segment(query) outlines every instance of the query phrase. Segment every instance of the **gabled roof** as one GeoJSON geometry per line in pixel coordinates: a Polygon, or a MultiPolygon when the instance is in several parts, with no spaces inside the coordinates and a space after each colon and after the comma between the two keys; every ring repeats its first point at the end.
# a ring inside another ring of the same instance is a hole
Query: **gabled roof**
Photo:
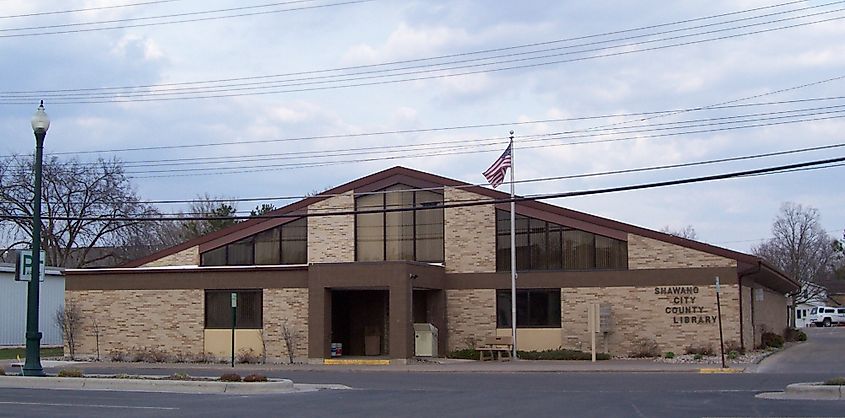
{"type": "MultiPolygon", "coordinates": [[[[505,200],[510,198],[509,194],[444,177],[400,166],[396,166],[349,182],[326,191],[319,195],[306,198],[268,213],[266,216],[305,214],[307,207],[336,195],[352,191],[374,191],[398,182],[417,187],[459,187],[463,190],[497,200],[505,200]]],[[[683,238],[605,218],[537,201],[529,201],[517,202],[517,212],[539,212],[556,215],[580,223],[592,225],[610,230],[633,234],[736,260],[738,264],[759,269],[765,264],[762,260],[755,256],[683,238]]],[[[160,251],[149,256],[126,263],[123,267],[137,267],[147,263],[192,247],[212,243],[221,245],[293,220],[292,217],[269,219],[251,219],[221,230],[160,251]]],[[[790,281],[795,282],[781,273],[778,274],[790,281]]],[[[767,269],[777,271],[768,265],[764,265],[767,269]]]]}

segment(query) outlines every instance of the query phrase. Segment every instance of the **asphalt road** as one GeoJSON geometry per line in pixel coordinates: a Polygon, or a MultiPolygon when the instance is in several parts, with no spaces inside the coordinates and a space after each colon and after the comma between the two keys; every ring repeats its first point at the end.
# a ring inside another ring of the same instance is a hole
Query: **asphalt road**
{"type": "Polygon", "coordinates": [[[817,328],[802,328],[808,335],[808,341],[764,359],[757,367],[757,372],[768,373],[830,373],[845,376],[845,327],[817,328]]]}
{"type": "Polygon", "coordinates": [[[823,347],[833,344],[841,349],[845,328],[811,330],[810,341],[769,358],[753,373],[725,375],[708,375],[689,373],[435,373],[348,371],[278,371],[267,374],[292,379],[298,383],[337,383],[351,386],[353,390],[326,390],[304,393],[244,396],[13,389],[0,391],[0,417],[227,417],[250,416],[294,417],[472,417],[479,416],[590,417],[785,416],[845,416],[845,401],[796,401],[756,399],[754,395],[761,392],[780,391],[789,383],[823,380],[838,375],[845,369],[845,357],[823,347]]]}

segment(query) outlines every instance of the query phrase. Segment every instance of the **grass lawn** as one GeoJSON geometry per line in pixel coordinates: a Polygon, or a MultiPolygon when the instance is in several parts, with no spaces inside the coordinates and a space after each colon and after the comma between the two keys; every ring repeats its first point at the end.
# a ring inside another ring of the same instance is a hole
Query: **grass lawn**
{"type": "MultiPolygon", "coordinates": [[[[25,357],[25,348],[2,348],[0,351],[0,360],[15,359],[19,356],[23,360],[25,357]]],[[[63,348],[41,348],[41,358],[50,357],[59,357],[63,356],[63,348]]]]}

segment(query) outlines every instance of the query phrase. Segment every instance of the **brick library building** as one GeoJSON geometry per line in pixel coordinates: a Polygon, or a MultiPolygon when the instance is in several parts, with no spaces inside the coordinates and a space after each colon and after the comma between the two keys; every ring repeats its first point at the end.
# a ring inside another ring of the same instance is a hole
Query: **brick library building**
{"type": "MultiPolygon", "coordinates": [[[[415,324],[432,324],[438,353],[472,347],[491,336],[511,336],[510,211],[509,194],[402,167],[395,167],[359,179],[219,231],[186,242],[118,268],[66,270],[66,299],[80,306],[84,324],[76,353],[93,354],[98,347],[104,353],[152,348],[177,357],[210,353],[228,359],[234,322],[236,351],[251,349],[271,360],[323,361],[339,348],[343,356],[371,356],[399,361],[415,357],[415,324]],[[89,325],[97,320],[96,336],[89,325]]],[[[575,349],[589,351],[588,307],[599,303],[605,318],[596,342],[599,350],[619,357],[629,354],[638,338],[652,339],[662,351],[683,352],[688,345],[719,344],[715,278],[719,276],[723,339],[750,349],[758,344],[763,331],[782,333],[787,325],[787,294],[798,290],[796,281],[754,256],[535,201],[516,203],[517,343],[518,350],[575,349]]]]}

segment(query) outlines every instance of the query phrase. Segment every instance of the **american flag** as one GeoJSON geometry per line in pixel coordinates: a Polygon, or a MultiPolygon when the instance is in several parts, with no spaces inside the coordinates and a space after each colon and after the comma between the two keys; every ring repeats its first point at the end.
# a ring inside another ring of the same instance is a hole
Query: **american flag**
{"type": "Polygon", "coordinates": [[[511,167],[512,157],[512,147],[513,143],[511,142],[508,147],[504,152],[483,174],[494,189],[503,183],[507,169],[511,167]]]}

